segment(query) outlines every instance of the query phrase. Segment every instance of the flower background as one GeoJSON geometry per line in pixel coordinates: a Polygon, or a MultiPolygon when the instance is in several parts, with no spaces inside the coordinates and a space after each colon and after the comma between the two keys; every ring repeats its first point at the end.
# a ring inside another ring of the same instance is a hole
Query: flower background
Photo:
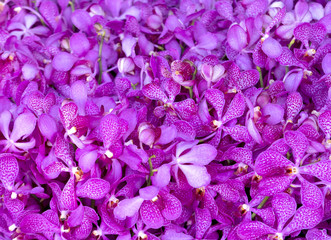
{"type": "Polygon", "coordinates": [[[215,239],[230,240],[279,239],[324,240],[331,239],[331,69],[331,2],[324,0],[154,0],[4,0],[0,5],[0,239],[70,239],[164,240],[215,239]]]}

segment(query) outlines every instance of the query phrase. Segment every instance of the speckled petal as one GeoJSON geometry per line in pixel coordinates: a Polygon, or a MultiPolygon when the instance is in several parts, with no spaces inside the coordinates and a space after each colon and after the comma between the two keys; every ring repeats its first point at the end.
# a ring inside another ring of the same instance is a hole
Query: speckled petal
{"type": "Polygon", "coordinates": [[[323,131],[328,139],[329,138],[331,137],[331,111],[326,111],[320,115],[318,119],[318,122],[320,127],[323,131]]]}
{"type": "Polygon", "coordinates": [[[54,152],[55,156],[65,162],[68,166],[72,166],[73,162],[73,158],[72,158],[70,146],[69,144],[62,136],[58,135],[58,138],[57,136],[53,149],[54,147],[54,152]]]}
{"type": "Polygon", "coordinates": [[[261,195],[269,196],[282,192],[288,188],[294,179],[296,177],[294,176],[278,175],[276,176],[268,177],[261,180],[258,191],[261,195]]]}
{"type": "Polygon", "coordinates": [[[182,205],[180,201],[174,196],[173,195],[168,193],[163,193],[165,194],[161,194],[164,208],[161,211],[164,218],[171,221],[177,219],[182,213],[182,205]]]}
{"type": "Polygon", "coordinates": [[[283,232],[288,234],[291,233],[301,230],[306,229],[310,229],[314,227],[322,221],[323,215],[323,209],[321,208],[313,209],[303,206],[297,210],[297,211],[292,220],[283,231],[283,232]]]}
{"type": "Polygon", "coordinates": [[[0,179],[3,185],[6,189],[11,190],[14,188],[14,184],[17,176],[19,172],[19,167],[18,163],[16,159],[13,155],[9,154],[0,154],[0,179]]]}
{"type": "Polygon", "coordinates": [[[61,195],[61,202],[64,207],[69,210],[73,210],[77,208],[77,200],[75,188],[75,177],[74,175],[70,177],[70,178],[64,187],[62,192],[61,195]]]}
{"type": "Polygon", "coordinates": [[[74,229],[73,235],[75,238],[76,239],[87,239],[91,232],[93,227],[92,222],[85,216],[84,216],[81,223],[78,227],[74,229]]]}
{"type": "Polygon", "coordinates": [[[100,133],[103,140],[104,144],[106,148],[110,148],[108,147],[113,144],[117,141],[119,140],[120,128],[120,122],[117,116],[113,114],[108,114],[101,120],[100,127],[100,133]]]}
{"type": "Polygon", "coordinates": [[[237,93],[231,102],[227,111],[224,116],[223,115],[222,122],[223,124],[231,120],[239,117],[242,116],[245,110],[246,106],[245,98],[244,98],[243,94],[239,93],[237,93]]]}
{"type": "Polygon", "coordinates": [[[207,91],[206,89],[205,96],[206,100],[213,106],[216,111],[219,120],[220,119],[221,119],[223,113],[224,103],[225,105],[224,94],[220,90],[216,89],[208,89],[207,91]]]}
{"type": "Polygon", "coordinates": [[[287,131],[286,133],[285,131],[284,137],[286,142],[292,149],[292,150],[296,163],[300,163],[299,162],[303,157],[309,145],[309,143],[307,139],[304,134],[298,131],[287,131]]]}
{"type": "Polygon", "coordinates": [[[146,85],[145,85],[142,90],[143,94],[148,98],[152,99],[153,100],[159,100],[165,103],[169,100],[168,99],[166,95],[161,89],[159,86],[153,83],[151,83],[146,85]]]}
{"type": "Polygon", "coordinates": [[[302,179],[301,182],[301,201],[303,205],[309,208],[315,209],[320,207],[322,204],[324,200],[324,197],[321,190],[314,184],[309,182],[306,180],[302,179]]]}
{"type": "Polygon", "coordinates": [[[285,224],[295,213],[297,205],[295,199],[288,194],[286,193],[280,193],[272,197],[271,203],[277,218],[278,228],[278,229],[282,229],[285,224]]]}
{"type": "Polygon", "coordinates": [[[52,232],[59,233],[61,229],[49,221],[43,216],[41,214],[31,213],[32,214],[28,214],[21,220],[20,227],[21,232],[26,233],[35,233],[52,232]]]}
{"type": "Polygon", "coordinates": [[[299,92],[293,92],[287,97],[286,104],[286,112],[287,120],[293,121],[294,119],[298,114],[301,110],[303,105],[303,100],[299,92]]]}
{"type": "Polygon", "coordinates": [[[245,126],[241,126],[237,125],[233,127],[223,127],[223,131],[228,134],[235,140],[239,142],[247,142],[252,141],[252,139],[249,133],[247,128],[245,126]]]}
{"type": "Polygon", "coordinates": [[[211,215],[208,209],[204,208],[205,209],[197,208],[195,212],[196,228],[196,238],[199,239],[203,239],[203,237],[206,232],[211,225],[212,221],[211,215]]]}
{"type": "Polygon", "coordinates": [[[76,193],[78,197],[81,197],[93,199],[101,199],[109,192],[110,188],[110,183],[107,181],[102,179],[96,178],[89,178],[84,184],[78,188],[77,187],[76,193]]]}
{"type": "Polygon", "coordinates": [[[63,124],[66,128],[68,128],[73,120],[75,119],[78,113],[78,108],[76,104],[72,102],[71,102],[64,105],[60,108],[60,117],[63,124]]]}
{"type": "Polygon", "coordinates": [[[155,203],[151,201],[144,201],[141,206],[140,210],[140,214],[143,222],[150,228],[156,229],[162,227],[164,224],[164,219],[161,213],[161,212],[155,203]]]}
{"type": "Polygon", "coordinates": [[[239,226],[237,230],[237,232],[238,236],[242,239],[249,240],[253,240],[262,239],[263,236],[266,235],[274,233],[276,233],[276,230],[272,228],[261,222],[255,221],[250,221],[252,222],[247,222],[240,225],[239,226]]]}
{"type": "Polygon", "coordinates": [[[314,176],[322,180],[329,182],[331,182],[331,173],[330,175],[331,169],[331,161],[329,160],[322,160],[322,161],[308,165],[299,168],[300,172],[300,173],[307,174],[314,176]]]}

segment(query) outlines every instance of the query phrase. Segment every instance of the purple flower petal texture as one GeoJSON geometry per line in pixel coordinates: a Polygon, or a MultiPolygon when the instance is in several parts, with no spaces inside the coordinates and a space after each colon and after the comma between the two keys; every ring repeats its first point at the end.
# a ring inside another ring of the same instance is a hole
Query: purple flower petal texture
{"type": "Polygon", "coordinates": [[[204,239],[238,240],[297,239],[320,240],[329,239],[329,222],[331,218],[331,41],[331,3],[326,0],[295,0],[291,1],[245,0],[126,1],[118,0],[93,1],[46,0],[42,1],[1,1],[0,7],[0,239],[76,239],[161,240],[204,239]]]}
{"type": "Polygon", "coordinates": [[[81,186],[76,189],[76,193],[78,197],[83,197],[93,199],[100,199],[102,198],[109,192],[110,188],[110,183],[102,179],[94,178],[90,178],[81,186]]]}

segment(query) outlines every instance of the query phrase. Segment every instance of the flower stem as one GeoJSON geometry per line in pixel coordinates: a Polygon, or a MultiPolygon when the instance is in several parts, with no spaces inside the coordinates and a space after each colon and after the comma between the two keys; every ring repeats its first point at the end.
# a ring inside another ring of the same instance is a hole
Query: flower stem
{"type": "Polygon", "coordinates": [[[256,68],[259,72],[260,81],[260,85],[263,89],[264,87],[262,72],[261,68],[257,66],[256,68]]]}
{"type": "Polygon", "coordinates": [[[289,50],[291,47],[295,42],[295,38],[293,37],[291,41],[288,45],[289,50]]]}
{"type": "MultiPolygon", "coordinates": [[[[265,204],[270,197],[268,196],[266,196],[258,206],[257,209],[261,209],[265,204]]],[[[256,213],[253,213],[251,217],[253,218],[251,219],[254,219],[256,215],[256,213]]]]}
{"type": "Polygon", "coordinates": [[[103,45],[104,41],[105,33],[103,30],[100,35],[101,35],[101,40],[99,46],[98,58],[99,70],[98,84],[100,85],[101,84],[102,76],[102,53],[103,45]]]}
{"type": "Polygon", "coordinates": [[[193,91],[192,87],[184,87],[189,90],[189,94],[190,98],[193,98],[193,91]]]}
{"type": "Polygon", "coordinates": [[[151,178],[153,175],[155,171],[153,168],[152,162],[151,159],[156,157],[155,155],[151,155],[153,156],[149,157],[148,161],[150,170],[149,175],[147,182],[147,186],[150,186],[151,184],[151,178]]]}

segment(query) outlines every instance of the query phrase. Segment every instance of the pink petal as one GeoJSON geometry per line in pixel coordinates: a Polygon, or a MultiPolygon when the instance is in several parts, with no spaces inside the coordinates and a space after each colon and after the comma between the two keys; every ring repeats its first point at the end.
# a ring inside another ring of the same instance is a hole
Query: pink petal
{"type": "Polygon", "coordinates": [[[166,219],[171,221],[176,219],[179,218],[182,213],[182,205],[180,201],[174,196],[170,194],[166,193],[167,194],[161,194],[164,207],[161,212],[162,212],[162,214],[166,219]]]}
{"type": "Polygon", "coordinates": [[[269,37],[263,42],[262,47],[263,52],[269,57],[272,58],[276,58],[280,56],[282,52],[282,47],[280,43],[276,40],[271,37],[269,37]]]}
{"type": "Polygon", "coordinates": [[[260,154],[257,158],[255,162],[255,170],[259,175],[264,176],[270,176],[284,173],[284,171],[286,167],[290,167],[294,165],[291,161],[286,158],[279,153],[274,151],[265,151],[260,154]]]}
{"type": "Polygon", "coordinates": [[[20,230],[24,233],[37,233],[52,232],[59,233],[60,231],[59,227],[58,227],[46,219],[43,215],[35,213],[31,213],[23,217],[20,224],[20,230]]]}
{"type": "Polygon", "coordinates": [[[181,165],[180,163],[179,167],[183,172],[186,177],[188,182],[192,187],[197,188],[201,187],[206,186],[210,183],[211,178],[209,174],[204,166],[186,165],[181,165]]]}
{"type": "Polygon", "coordinates": [[[269,103],[262,108],[262,112],[263,116],[267,118],[266,121],[266,123],[271,125],[275,125],[279,123],[283,120],[284,114],[284,108],[277,104],[269,103]]]}
{"type": "Polygon", "coordinates": [[[228,31],[227,36],[227,41],[232,49],[233,49],[239,52],[244,48],[246,47],[247,43],[247,34],[244,30],[240,25],[236,24],[237,25],[233,25],[228,31]]]}
{"type": "Polygon", "coordinates": [[[159,209],[155,203],[151,201],[144,201],[141,206],[140,209],[140,214],[143,222],[150,228],[156,229],[162,227],[164,224],[164,219],[159,209]]]}
{"type": "Polygon", "coordinates": [[[274,196],[273,197],[271,203],[278,220],[278,229],[282,229],[285,224],[295,213],[297,206],[295,199],[288,194],[286,193],[280,193],[274,196]]]}
{"type": "Polygon", "coordinates": [[[14,188],[14,184],[19,171],[19,168],[18,163],[16,159],[13,155],[3,153],[5,154],[0,154],[0,179],[2,183],[6,189],[11,190],[14,188]]]}
{"type": "Polygon", "coordinates": [[[212,160],[214,160],[217,155],[217,151],[216,148],[211,145],[207,144],[201,144],[195,146],[187,153],[179,157],[177,160],[179,164],[191,163],[196,165],[200,165],[201,166],[209,164],[212,160]]]}
{"type": "Polygon", "coordinates": [[[110,188],[110,183],[107,181],[102,179],[96,178],[89,178],[84,184],[78,188],[77,187],[76,193],[78,197],[81,197],[93,199],[101,199],[109,192],[110,188]]]}
{"type": "Polygon", "coordinates": [[[231,102],[228,109],[224,116],[223,115],[222,122],[223,124],[231,120],[239,117],[242,116],[246,108],[246,103],[243,94],[239,93],[235,95],[235,96],[231,102]]]}
{"type": "Polygon", "coordinates": [[[121,220],[123,220],[127,217],[131,217],[135,215],[139,210],[141,206],[144,201],[144,199],[138,196],[131,199],[125,199],[119,202],[117,206],[114,210],[114,213],[115,217],[121,220]]]}
{"type": "Polygon", "coordinates": [[[77,59],[72,55],[66,52],[61,52],[56,55],[55,56],[52,62],[52,66],[58,71],[60,71],[65,72],[70,70],[73,66],[77,59]]]}
{"type": "Polygon", "coordinates": [[[32,113],[28,112],[20,114],[17,118],[16,118],[11,136],[10,138],[15,142],[20,139],[24,139],[27,137],[34,131],[36,123],[36,118],[32,113]]]}
{"type": "Polygon", "coordinates": [[[294,121],[293,120],[298,114],[301,110],[303,105],[303,100],[299,92],[292,92],[287,98],[286,103],[287,107],[286,111],[287,119],[288,120],[294,121]]]}
{"type": "Polygon", "coordinates": [[[284,137],[286,142],[292,149],[292,150],[296,164],[297,162],[298,164],[305,154],[306,151],[309,145],[309,143],[307,139],[304,135],[303,133],[296,131],[287,131],[286,133],[285,131],[284,137]]]}
{"type": "Polygon", "coordinates": [[[73,210],[77,208],[77,200],[75,188],[75,177],[74,175],[70,177],[70,178],[64,187],[64,188],[61,194],[61,202],[64,207],[69,210],[73,210]]]}
{"type": "Polygon", "coordinates": [[[308,229],[310,229],[314,227],[322,221],[323,215],[323,209],[321,208],[313,209],[303,206],[297,210],[297,211],[292,220],[283,231],[283,232],[288,234],[291,233],[295,232],[299,230],[308,229]]]}
{"type": "Polygon", "coordinates": [[[302,179],[301,184],[301,201],[304,206],[310,208],[315,209],[320,207],[324,201],[324,197],[321,190],[314,184],[302,179]]]}
{"type": "Polygon", "coordinates": [[[204,235],[208,229],[211,225],[212,221],[211,215],[208,209],[204,208],[205,209],[197,208],[195,212],[196,226],[196,238],[201,239],[202,239],[204,235]]]}

